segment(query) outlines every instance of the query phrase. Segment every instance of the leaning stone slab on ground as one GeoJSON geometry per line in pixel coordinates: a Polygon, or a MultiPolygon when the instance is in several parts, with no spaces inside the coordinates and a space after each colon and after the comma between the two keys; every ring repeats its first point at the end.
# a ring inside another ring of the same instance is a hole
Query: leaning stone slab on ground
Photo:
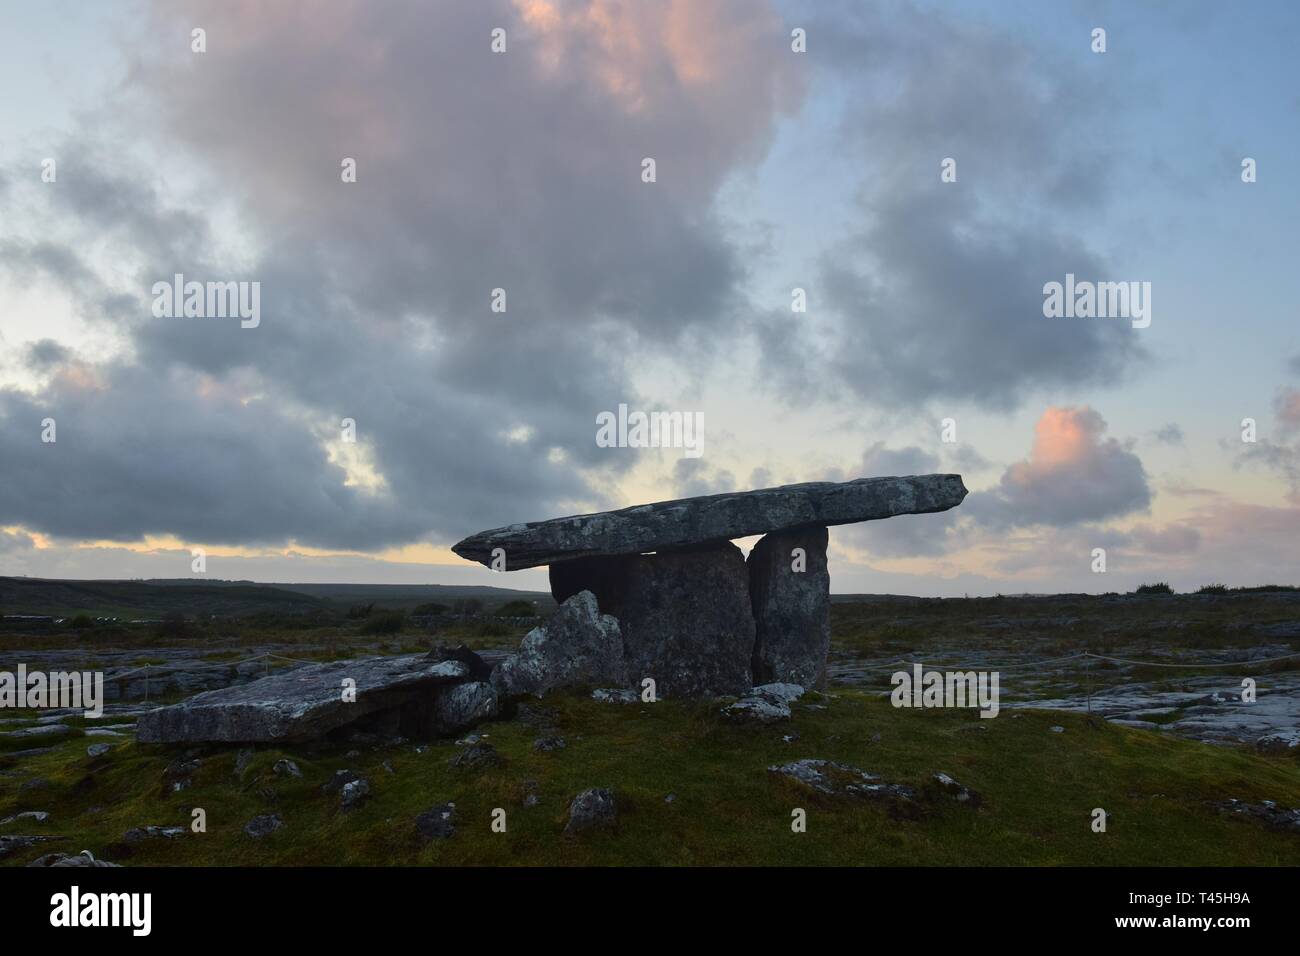
{"type": "Polygon", "coordinates": [[[758,541],[748,557],[749,588],[755,624],[755,643],[753,655],[753,678],[755,683],[784,682],[807,687],[825,687],[826,665],[830,642],[830,599],[826,552],[829,531],[823,526],[768,534],[758,541]]]}
{"type": "Polygon", "coordinates": [[[881,519],[899,515],[941,512],[961,504],[967,492],[958,474],[865,478],[841,483],[815,482],[646,504],[618,510],[507,526],[469,536],[451,548],[459,556],[492,567],[494,552],[501,548],[505,570],[517,570],[584,557],[641,554],[780,531],[881,519]]]}
{"type": "Polygon", "coordinates": [[[308,665],[250,683],[201,693],[185,701],[141,714],[137,724],[137,739],[143,743],[302,741],[321,737],[331,731],[374,715],[396,713],[403,722],[427,727],[438,689],[465,681],[469,668],[460,661],[429,662],[423,654],[308,665]],[[355,681],[355,701],[345,700],[344,679],[355,681]]]}

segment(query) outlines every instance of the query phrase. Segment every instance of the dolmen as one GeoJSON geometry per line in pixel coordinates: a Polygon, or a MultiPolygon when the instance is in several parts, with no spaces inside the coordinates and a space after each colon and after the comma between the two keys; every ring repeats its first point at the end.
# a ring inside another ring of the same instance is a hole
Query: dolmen
{"type": "Polygon", "coordinates": [[[457,555],[505,571],[549,565],[550,587],[559,607],[549,620],[526,635],[517,651],[493,667],[466,647],[436,647],[431,653],[303,665],[245,684],[208,691],[140,715],[136,735],[140,743],[289,743],[357,733],[422,738],[452,735],[498,715],[513,697],[543,695],[562,687],[595,687],[609,700],[635,700],[651,679],[656,697],[710,697],[748,694],[755,685],[801,693],[803,688],[824,686],[830,635],[827,548],[829,526],[913,514],[941,512],[959,505],[967,492],[958,474],[858,479],[842,483],[809,483],[655,503],[613,511],[510,526],[476,534],[452,546],[457,555]],[[762,534],[747,558],[730,539],[762,534]]]}
{"type": "Polygon", "coordinates": [[[825,686],[830,633],[827,557],[828,527],[904,515],[943,512],[960,504],[968,492],[958,474],[939,474],[806,483],[652,503],[613,511],[512,525],[474,534],[453,546],[454,553],[502,572],[548,565],[551,591],[560,608],[551,621],[529,633],[519,651],[492,671],[492,684],[500,695],[543,694],[552,687],[596,684],[640,690],[649,678],[658,697],[695,697],[743,694],[756,684],[787,683],[807,687],[825,686]],[[747,558],[730,540],[762,534],[747,558]]]}

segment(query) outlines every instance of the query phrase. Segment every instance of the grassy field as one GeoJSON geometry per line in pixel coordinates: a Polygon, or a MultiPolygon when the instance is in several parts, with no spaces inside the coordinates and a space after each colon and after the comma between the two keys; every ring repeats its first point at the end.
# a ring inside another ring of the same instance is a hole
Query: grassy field
{"type": "MultiPolygon", "coordinates": [[[[0,835],[43,834],[66,838],[14,852],[1,865],[22,864],[46,852],[84,850],[127,865],[563,864],[1100,865],[1300,865],[1300,835],[1219,813],[1213,803],[1231,798],[1300,808],[1300,756],[1259,754],[1245,747],[1215,746],[1063,712],[1004,710],[996,720],[980,720],[974,711],[896,709],[868,691],[833,688],[829,695],[805,697],[789,723],[738,727],[720,718],[717,703],[600,704],[575,691],[531,704],[524,716],[480,726],[505,764],[474,772],[449,765],[462,748],[450,741],[375,746],[344,743],[257,750],[238,776],[236,747],[204,748],[188,788],[171,791],[167,771],[185,750],[137,745],[132,737],[81,737],[81,725],[44,755],[14,757],[14,750],[50,745],[39,739],[0,738],[0,819],[22,811],[49,811],[49,821],[0,824],[0,835]],[[880,802],[816,795],[766,769],[801,757],[834,760],[922,790],[939,770],[983,795],[979,809],[928,796],[914,815],[880,802]],[[615,828],[566,837],[567,808],[576,792],[592,787],[612,787],[620,810],[615,828]],[[369,779],[371,798],[350,813],[320,787],[342,768],[369,779]],[[456,835],[425,843],[414,828],[417,815],[448,801],[456,805],[456,835]],[[148,825],[186,827],[179,839],[124,843],[127,830],[148,825]],[[250,818],[271,812],[282,817],[284,828],[258,841],[243,833],[250,818]],[[568,745],[549,754],[533,750],[535,738],[560,734],[568,745]],[[282,756],[298,763],[302,779],[273,773],[282,756]],[[1110,815],[1106,834],[1092,832],[1092,811],[1100,806],[1110,815]],[[792,809],[808,811],[807,833],[791,832],[792,809]],[[206,811],[207,833],[189,831],[194,806],[206,811]],[[495,808],[506,810],[506,833],[491,831],[495,808]],[[85,747],[113,742],[111,753],[92,760],[85,747]]],[[[1255,594],[916,600],[894,599],[834,604],[832,658],[1016,650],[1037,658],[1084,649],[1256,646],[1300,648],[1293,636],[1300,594],[1255,594]]],[[[515,644],[528,625],[487,618],[454,622],[435,635],[408,628],[397,634],[366,638],[338,615],[329,626],[267,630],[254,620],[223,627],[211,659],[238,656],[247,642],[300,642],[311,659],[417,651],[438,641],[496,648],[515,644]]],[[[4,636],[3,645],[91,647],[106,636],[94,631],[70,635],[4,636]]],[[[142,659],[164,660],[163,641],[134,633],[142,659]]],[[[183,644],[205,646],[213,635],[200,631],[183,644]]],[[[882,673],[870,686],[888,686],[882,673]]]]}
{"type": "Polygon", "coordinates": [[[896,710],[882,699],[853,692],[818,699],[825,711],[798,704],[793,722],[767,727],[732,726],[705,703],[601,704],[579,695],[558,695],[532,708],[545,714],[546,730],[520,720],[483,725],[505,765],[475,772],[448,765],[460,748],[447,741],[417,752],[414,743],[352,752],[348,746],[259,750],[238,778],[234,747],[206,750],[187,790],[167,792],[163,775],[178,751],[123,742],[98,761],[86,757],[87,737],[64,740],[53,753],[23,760],[22,773],[0,776],[0,818],[24,810],[49,810],[48,823],[0,827],[0,833],[55,833],[68,839],[18,852],[3,863],[23,863],[46,851],[83,851],[129,865],[561,864],[1294,865],[1300,862],[1300,837],[1218,814],[1209,802],[1234,797],[1300,806],[1300,767],[1294,757],[1272,758],[1113,726],[1086,717],[1043,712],[981,720],[971,712],[896,710]],[[946,772],[985,798],[979,810],[937,799],[916,819],[901,818],[876,801],[817,796],[765,769],[801,757],[831,758],[921,788],[935,771],[946,772]],[[620,813],[614,830],[564,836],[569,800],[593,785],[614,788],[620,813]],[[372,797],[346,814],[320,787],[335,771],[347,768],[369,778],[372,797]],[[456,835],[424,845],[414,829],[416,815],[446,801],[456,803],[456,835]],[[124,844],[125,831],[145,824],[188,827],[180,838],[124,844]],[[258,841],[242,832],[252,816],[279,813],[285,828],[258,841]],[[567,747],[547,754],[533,750],[534,738],[551,732],[564,736],[567,747]],[[295,760],[304,778],[277,776],[271,768],[283,756],[295,760]],[[1091,811],[1098,806],[1109,812],[1108,833],[1091,832],[1091,811]],[[188,832],[193,806],[207,811],[207,833],[188,832]],[[791,832],[791,810],[799,806],[808,812],[807,833],[791,832]],[[491,813],[506,810],[507,833],[491,832],[491,813]],[[20,793],[20,783],[35,776],[48,784],[20,793]],[[537,806],[523,806],[529,791],[539,796],[537,806]]]}

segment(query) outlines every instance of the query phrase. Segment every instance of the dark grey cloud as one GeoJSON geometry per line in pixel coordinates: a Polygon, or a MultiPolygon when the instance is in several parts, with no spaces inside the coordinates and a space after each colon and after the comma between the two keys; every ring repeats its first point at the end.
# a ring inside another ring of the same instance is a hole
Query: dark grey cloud
{"type": "Polygon", "coordinates": [[[1107,102],[1105,91],[1079,70],[1022,41],[946,14],[903,3],[862,5],[840,3],[810,8],[819,51],[811,62],[850,98],[841,146],[864,168],[856,233],[825,254],[816,293],[842,324],[834,350],[817,358],[847,390],[875,403],[899,408],[929,402],[968,401],[993,409],[1014,409],[1032,392],[1117,383],[1145,354],[1136,332],[1120,320],[1052,320],[1042,316],[1043,285],[1072,273],[1083,279],[1129,278],[1110,275],[1108,263],[1061,223],[1091,221],[1106,201],[1107,156],[1091,133],[1107,102]],[[940,161],[957,159],[957,183],[940,183],[940,161]]]}
{"type": "Polygon", "coordinates": [[[713,197],[730,172],[763,156],[776,113],[798,102],[798,78],[764,52],[783,32],[765,6],[726,0],[682,9],[675,31],[662,30],[655,12],[632,4],[587,18],[580,4],[560,5],[557,20],[525,16],[511,3],[330,3],[272,11],[212,1],[177,8],[159,2],[145,34],[185,36],[196,23],[208,29],[207,54],[151,41],[132,48],[132,77],[114,99],[116,126],[75,133],[60,150],[59,183],[38,196],[59,229],[39,241],[3,235],[5,264],[71,291],[88,320],[119,326],[129,338],[130,355],[104,363],[42,347],[28,356],[53,374],[41,393],[0,390],[0,453],[7,464],[0,519],[59,536],[126,540],[167,532],[195,542],[369,548],[429,539],[445,542],[482,527],[603,505],[604,479],[632,465],[633,452],[595,447],[595,414],[633,400],[630,369],[642,355],[724,341],[742,317],[740,254],[713,210],[713,197]],[[188,279],[261,282],[261,325],[242,330],[236,321],[152,318],[149,287],[178,271],[188,279]],[[384,481],[377,489],[355,485],[330,451],[342,418],[356,419],[360,456],[384,481]],[[144,140],[169,166],[144,166],[113,138],[144,140]],[[106,278],[92,250],[111,249],[125,284],[106,278]],[[495,25],[509,30],[509,53],[492,55],[487,38],[495,25]],[[39,442],[39,421],[48,414],[58,421],[58,443],[39,442]],[[344,156],[358,160],[358,183],[339,181],[344,156]],[[642,157],[657,159],[658,183],[640,181],[642,157]],[[173,163],[193,181],[185,191],[166,182],[173,163]],[[490,312],[489,296],[505,288],[507,313],[490,312]]]}

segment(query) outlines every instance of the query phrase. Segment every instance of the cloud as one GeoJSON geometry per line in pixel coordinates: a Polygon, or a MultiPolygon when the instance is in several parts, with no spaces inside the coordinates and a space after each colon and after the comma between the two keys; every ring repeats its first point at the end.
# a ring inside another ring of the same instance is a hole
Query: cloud
{"type": "Polygon", "coordinates": [[[769,55],[784,29],[767,5],[730,0],[645,5],[594,0],[578,3],[335,2],[276,6],[207,0],[180,9],[159,0],[141,36],[183,36],[198,22],[208,31],[208,52],[191,55],[186,44],[133,43],[128,80],[114,95],[113,120],[76,130],[60,148],[59,185],[34,194],[32,228],[0,236],[3,260],[19,273],[71,293],[84,320],[121,333],[128,347],[113,359],[74,361],[64,342],[42,342],[27,351],[27,361],[52,373],[36,393],[0,388],[0,456],[6,464],[0,519],[54,536],[129,541],[154,533],[213,543],[370,549],[422,540],[448,541],[484,527],[609,505],[604,492],[635,456],[595,446],[595,412],[637,398],[632,381],[638,354],[688,341],[697,352],[727,339],[743,319],[743,258],[712,203],[726,178],[766,154],[778,114],[799,104],[800,80],[787,59],[769,55]],[[255,330],[215,320],[151,319],[149,289],[179,271],[189,279],[259,281],[263,320],[255,330]],[[39,421],[48,414],[58,421],[58,443],[39,442],[39,421]],[[508,53],[490,53],[490,30],[508,29],[508,53]],[[641,182],[641,160],[650,154],[659,164],[656,184],[641,182]],[[343,418],[357,421],[357,445],[339,443],[343,418]],[[358,160],[358,182],[341,182],[342,158],[358,160]],[[488,310],[494,288],[508,292],[505,314],[488,310]]]}
{"type": "Polygon", "coordinates": [[[1022,527],[1040,524],[1062,526],[1101,521],[1147,510],[1153,498],[1142,462],[1126,445],[1113,438],[1102,438],[1107,427],[1103,417],[1089,406],[1076,407],[1049,407],[1037,422],[1030,457],[1007,468],[995,489],[971,494],[963,507],[981,522],[993,527],[1022,527]]]}
{"type": "Polygon", "coordinates": [[[1167,423],[1154,432],[1154,437],[1155,441],[1162,444],[1175,445],[1181,445],[1184,441],[1184,433],[1181,427],[1176,423],[1167,423]]]}
{"type": "MultiPolygon", "coordinates": [[[[1082,71],[1048,56],[1026,42],[910,4],[818,5],[809,32],[818,37],[818,74],[850,102],[838,148],[854,158],[863,171],[853,233],[823,254],[814,296],[839,323],[832,347],[803,343],[794,367],[814,364],[851,393],[887,407],[911,407],[931,401],[967,401],[999,411],[1016,408],[1035,392],[1061,387],[1117,384],[1148,354],[1126,321],[1049,320],[1043,316],[1043,285],[1071,273],[1095,280],[1109,278],[1110,264],[1077,239],[1080,230],[1053,225],[1090,218],[1105,206],[1108,155],[1093,132],[1104,95],[1082,71]],[[957,159],[957,182],[940,182],[940,160],[957,159]],[[1033,143],[1033,162],[1025,162],[1026,143],[1033,143]]],[[[767,345],[789,351],[790,335],[769,334],[767,345]]]]}

